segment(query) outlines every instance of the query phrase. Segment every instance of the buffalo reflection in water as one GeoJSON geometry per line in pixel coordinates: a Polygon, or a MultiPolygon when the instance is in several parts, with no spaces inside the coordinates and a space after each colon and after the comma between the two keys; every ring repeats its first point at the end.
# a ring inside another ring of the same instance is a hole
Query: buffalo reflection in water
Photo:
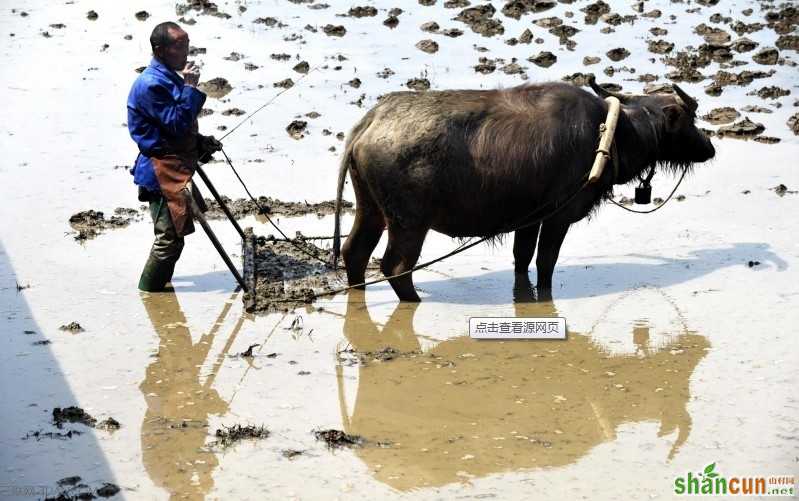
{"type": "MultiPolygon", "coordinates": [[[[477,341],[465,336],[442,341],[423,354],[412,323],[418,303],[400,303],[381,330],[368,315],[362,291],[349,291],[344,333],[355,352],[376,352],[388,346],[404,353],[389,361],[361,363],[358,368],[358,387],[351,416],[342,382],[338,387],[345,430],[374,442],[391,442],[391,447],[368,446],[355,450],[378,480],[400,491],[446,484],[503,472],[563,466],[573,463],[601,443],[615,440],[617,428],[625,423],[652,421],[660,422],[659,437],[678,432],[668,456],[672,458],[689,436],[692,420],[687,410],[690,376],[710,346],[706,338],[684,328],[670,337],[668,345],[651,349],[647,322],[634,322],[631,333],[638,353],[614,355],[586,334],[570,331],[566,341],[477,341]]],[[[516,317],[558,317],[553,301],[531,301],[529,282],[520,277],[516,285],[516,317]]]]}

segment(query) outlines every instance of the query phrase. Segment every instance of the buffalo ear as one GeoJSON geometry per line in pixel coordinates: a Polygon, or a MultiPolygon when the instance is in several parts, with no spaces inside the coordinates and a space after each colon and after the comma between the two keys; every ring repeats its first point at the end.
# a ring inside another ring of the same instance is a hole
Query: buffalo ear
{"type": "Polygon", "coordinates": [[[684,112],[679,105],[674,104],[670,105],[667,105],[662,108],[665,117],[665,121],[666,129],[670,132],[676,131],[679,127],[679,123],[684,112]]]}

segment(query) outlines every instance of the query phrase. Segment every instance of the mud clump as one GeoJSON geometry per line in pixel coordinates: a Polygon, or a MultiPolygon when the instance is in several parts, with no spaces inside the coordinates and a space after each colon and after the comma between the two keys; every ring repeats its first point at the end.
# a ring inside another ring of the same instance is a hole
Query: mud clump
{"type": "Polygon", "coordinates": [[[716,108],[701,117],[705,121],[714,125],[721,125],[731,123],[741,115],[732,107],[723,107],[721,108],[716,108]]]}
{"type": "Polygon", "coordinates": [[[716,44],[723,44],[728,42],[731,40],[731,36],[725,31],[719,28],[709,26],[703,23],[695,28],[694,32],[702,36],[707,43],[716,44]]]}
{"type": "Polygon", "coordinates": [[[208,0],[187,0],[182,4],[175,4],[176,16],[182,16],[191,11],[192,9],[202,15],[208,15],[224,19],[228,19],[231,17],[229,14],[219,11],[218,7],[215,3],[208,0]]]}
{"type": "Polygon", "coordinates": [[[304,451],[297,450],[291,449],[286,449],[282,451],[281,450],[281,455],[285,458],[290,460],[295,458],[296,457],[304,454],[304,451]]]}
{"type": "Polygon", "coordinates": [[[748,95],[756,95],[763,99],[777,99],[781,97],[786,96],[791,94],[790,90],[781,88],[776,86],[767,86],[747,94],[748,95]]]}
{"type": "Polygon", "coordinates": [[[430,83],[428,79],[424,78],[414,78],[410,79],[406,82],[406,86],[410,89],[416,91],[425,91],[430,89],[430,83]]]}
{"type": "Polygon", "coordinates": [[[86,330],[77,322],[74,321],[67,324],[59,326],[59,330],[66,331],[74,333],[84,332],[86,330]]]}
{"type": "Polygon", "coordinates": [[[790,117],[787,122],[788,127],[795,135],[799,135],[799,113],[796,113],[790,117]]]}
{"type": "Polygon", "coordinates": [[[307,122],[299,120],[294,120],[285,128],[290,137],[296,140],[299,140],[305,137],[304,133],[307,127],[307,122]]]}
{"type": "Polygon", "coordinates": [[[245,114],[247,113],[243,110],[238,108],[232,108],[225,110],[220,114],[223,116],[240,116],[245,114]]]}
{"type": "Polygon", "coordinates": [[[130,208],[123,208],[122,207],[114,209],[114,215],[107,219],[102,211],[89,210],[76,213],[69,218],[69,224],[76,232],[74,239],[78,241],[83,241],[94,238],[107,229],[119,228],[127,226],[132,222],[140,220],[142,216],[138,210],[130,208]]]}
{"type": "Polygon", "coordinates": [[[772,110],[768,108],[756,105],[747,105],[740,109],[743,111],[749,113],[764,113],[768,114],[772,113],[772,110]]]}
{"type": "Polygon", "coordinates": [[[351,17],[361,18],[364,17],[373,17],[377,15],[377,8],[370,6],[357,6],[349,9],[348,14],[351,17]]]}
{"type": "Polygon", "coordinates": [[[53,424],[60,429],[66,423],[80,423],[90,427],[94,427],[96,420],[82,409],[74,406],[63,408],[54,408],[52,412],[53,424]]]}
{"type": "Polygon", "coordinates": [[[269,430],[263,426],[258,427],[251,425],[244,426],[237,424],[230,427],[223,426],[215,431],[215,437],[218,439],[210,445],[224,449],[233,445],[242,440],[248,439],[251,440],[268,438],[270,434],[269,430]]]}
{"type": "Polygon", "coordinates": [[[322,29],[325,34],[332,37],[343,37],[346,33],[345,27],[341,25],[337,25],[327,24],[322,29]]]}
{"type": "Polygon", "coordinates": [[[221,77],[217,77],[208,81],[199,83],[197,88],[210,97],[220,99],[232,91],[232,87],[226,79],[221,77]]]}
{"type": "Polygon", "coordinates": [[[789,190],[787,186],[783,184],[780,184],[770,189],[773,191],[779,196],[782,197],[787,194],[796,194],[798,190],[789,190]]]}
{"type": "Polygon", "coordinates": [[[736,40],[731,43],[730,48],[737,52],[742,53],[748,52],[753,50],[760,44],[747,38],[743,37],[736,40]]]}
{"type": "Polygon", "coordinates": [[[488,4],[467,8],[461,11],[453,20],[462,22],[468,25],[474,32],[486,37],[490,37],[504,34],[504,27],[501,21],[493,18],[496,11],[492,4],[488,4]]]}
{"type": "Polygon", "coordinates": [[[570,83],[576,86],[582,87],[588,85],[591,79],[596,76],[592,73],[585,73],[577,72],[572,74],[564,76],[562,80],[570,83]]]}
{"type": "Polygon", "coordinates": [[[774,65],[778,63],[779,57],[779,51],[774,48],[764,48],[752,56],[753,60],[759,64],[766,65],[774,65]]]}
{"type": "Polygon", "coordinates": [[[121,428],[121,424],[117,420],[112,417],[110,417],[98,423],[95,428],[108,431],[115,431],[121,428]]]}
{"type": "Polygon", "coordinates": [[[557,61],[557,57],[552,53],[548,51],[541,51],[537,56],[532,56],[527,60],[533,63],[540,67],[547,68],[553,65],[557,61]]]}
{"type": "Polygon", "coordinates": [[[502,13],[506,16],[517,20],[521,18],[521,16],[531,13],[537,13],[545,11],[555,7],[556,3],[555,1],[543,0],[511,0],[506,3],[502,9],[502,13]]]}
{"type": "Polygon", "coordinates": [[[718,137],[729,137],[741,139],[747,139],[758,135],[765,131],[765,127],[762,124],[753,122],[747,118],[734,124],[720,127],[717,131],[718,137]]]}
{"type": "Polygon", "coordinates": [[[425,39],[418,42],[415,46],[418,49],[428,54],[432,54],[438,51],[439,49],[438,43],[429,39],[425,39]]]}
{"type": "Polygon", "coordinates": [[[630,55],[630,52],[625,48],[619,48],[611,49],[605,54],[608,58],[615,62],[621,61],[630,55]]]}
{"type": "Polygon", "coordinates": [[[665,54],[670,52],[674,49],[674,44],[665,40],[659,39],[661,40],[648,40],[648,51],[658,54],[665,54]]]}
{"type": "Polygon", "coordinates": [[[355,435],[351,435],[339,430],[329,429],[327,430],[317,430],[313,432],[316,439],[320,441],[324,441],[329,449],[333,449],[345,447],[360,447],[366,442],[362,437],[355,435]]]}
{"type": "Polygon", "coordinates": [[[799,35],[780,35],[775,44],[779,49],[784,50],[788,50],[799,51],[799,35]]]}
{"type": "Polygon", "coordinates": [[[493,73],[496,69],[496,65],[495,61],[489,58],[485,57],[479,57],[478,64],[474,66],[475,72],[483,74],[488,74],[493,73]]]}
{"type": "Polygon", "coordinates": [[[387,27],[392,29],[396,27],[399,23],[399,18],[396,16],[390,15],[383,21],[383,25],[387,26],[387,27]]]}

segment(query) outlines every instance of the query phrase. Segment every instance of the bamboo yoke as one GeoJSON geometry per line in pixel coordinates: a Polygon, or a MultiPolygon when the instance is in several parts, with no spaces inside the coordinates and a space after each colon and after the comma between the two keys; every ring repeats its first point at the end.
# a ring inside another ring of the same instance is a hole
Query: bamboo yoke
{"type": "Polygon", "coordinates": [[[611,96],[604,99],[609,105],[608,113],[605,122],[599,126],[602,133],[594,162],[589,175],[589,183],[594,183],[599,180],[606,164],[611,155],[610,150],[614,137],[620,111],[620,102],[618,98],[611,96]]]}

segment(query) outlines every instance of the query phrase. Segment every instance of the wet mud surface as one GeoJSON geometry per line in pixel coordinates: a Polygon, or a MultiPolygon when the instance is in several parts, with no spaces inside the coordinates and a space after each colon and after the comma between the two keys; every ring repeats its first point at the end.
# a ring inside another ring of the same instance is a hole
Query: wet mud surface
{"type": "Polygon", "coordinates": [[[109,229],[122,228],[127,226],[133,222],[139,221],[143,219],[143,213],[136,209],[119,207],[115,209],[113,215],[107,218],[103,211],[88,210],[76,213],[69,218],[69,223],[71,227],[75,232],[74,238],[77,242],[92,239],[109,229]]]}
{"type": "MultiPolygon", "coordinates": [[[[312,241],[297,239],[289,241],[271,239],[261,236],[256,238],[255,245],[254,263],[256,268],[255,311],[259,313],[266,313],[278,311],[287,311],[308,306],[315,301],[315,295],[346,285],[343,267],[335,271],[330,265],[332,258],[332,250],[319,247],[312,241]]],[[[250,299],[248,294],[244,300],[250,299]]]]}
{"type": "MultiPolygon", "coordinates": [[[[278,215],[288,217],[297,217],[311,214],[320,217],[331,215],[335,212],[335,200],[314,203],[304,202],[293,202],[278,200],[264,195],[257,198],[257,204],[251,200],[242,198],[233,200],[223,195],[222,200],[234,216],[238,219],[247,216],[260,214],[259,205],[267,215],[278,215]]],[[[209,198],[204,199],[209,209],[204,215],[209,219],[220,219],[226,217],[216,201],[209,198]]],[[[343,201],[342,205],[343,213],[351,212],[355,209],[353,202],[343,201]]]]}

